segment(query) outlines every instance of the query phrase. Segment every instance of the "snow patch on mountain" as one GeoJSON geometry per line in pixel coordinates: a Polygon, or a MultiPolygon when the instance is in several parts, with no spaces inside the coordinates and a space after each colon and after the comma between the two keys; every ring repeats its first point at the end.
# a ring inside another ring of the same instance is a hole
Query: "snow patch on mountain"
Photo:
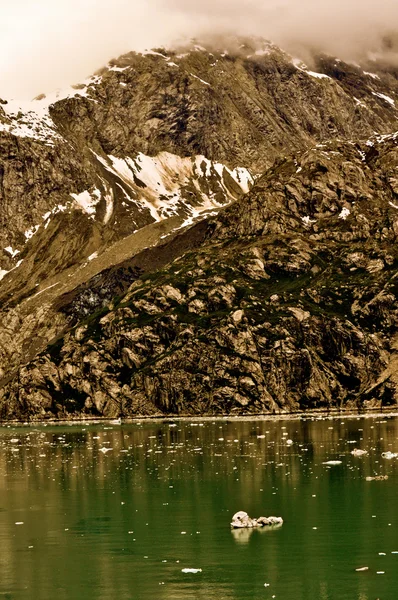
{"type": "Polygon", "coordinates": [[[327,79],[332,80],[330,79],[332,78],[325,74],[316,72],[309,70],[307,66],[304,62],[297,58],[292,58],[291,62],[299,71],[303,72],[312,77],[318,79],[327,79]]]}
{"type": "Polygon", "coordinates": [[[211,84],[205,81],[199,77],[192,73],[190,73],[191,76],[198,80],[202,83],[207,86],[210,86],[211,84]]]}
{"type": "Polygon", "coordinates": [[[22,264],[23,260],[24,259],[22,259],[17,262],[17,263],[13,268],[7,271],[7,270],[0,269],[0,281],[9,273],[15,270],[22,264]]]}
{"type": "Polygon", "coordinates": [[[100,163],[120,181],[115,184],[122,190],[127,201],[132,202],[143,209],[148,209],[154,221],[160,221],[166,218],[180,214],[193,215],[195,211],[206,211],[230,202],[235,199],[237,193],[248,193],[254,182],[253,177],[247,169],[241,167],[231,170],[221,163],[214,163],[203,156],[189,157],[184,158],[167,152],[163,152],[153,158],[140,153],[134,158],[129,157],[121,158],[111,155],[105,157],[95,154],[100,163]],[[237,190],[233,190],[235,184],[237,190]]]}
{"type": "Polygon", "coordinates": [[[4,249],[13,259],[19,252],[20,254],[20,250],[16,249],[15,250],[10,246],[6,247],[4,249]]]}
{"type": "Polygon", "coordinates": [[[96,208],[101,199],[101,192],[97,188],[92,191],[86,190],[78,194],[74,193],[70,194],[80,208],[90,216],[94,215],[96,212],[96,208]]]}
{"type": "Polygon", "coordinates": [[[373,95],[384,100],[390,104],[391,105],[395,107],[395,101],[390,97],[384,94],[376,92],[372,92],[372,96],[373,95]]]}

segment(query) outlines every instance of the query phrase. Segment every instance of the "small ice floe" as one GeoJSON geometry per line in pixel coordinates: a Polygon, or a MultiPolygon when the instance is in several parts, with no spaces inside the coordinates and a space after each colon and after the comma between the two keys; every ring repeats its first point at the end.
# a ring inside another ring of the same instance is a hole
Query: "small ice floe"
{"type": "Polygon", "coordinates": [[[247,513],[243,511],[239,511],[232,516],[231,528],[235,529],[242,528],[251,528],[269,526],[281,526],[283,523],[283,519],[280,517],[276,517],[272,516],[268,517],[260,517],[256,519],[250,518],[247,513]]]}
{"type": "Polygon", "coordinates": [[[366,481],[379,481],[386,480],[388,479],[388,475],[379,475],[375,476],[368,476],[366,477],[366,481]]]}
{"type": "Polygon", "coordinates": [[[286,442],[287,445],[292,445],[294,443],[292,439],[287,439],[286,442]]]}
{"type": "Polygon", "coordinates": [[[329,465],[331,466],[338,465],[342,464],[342,461],[336,460],[331,460],[329,461],[323,462],[324,465],[329,465]]]}
{"type": "Polygon", "coordinates": [[[183,570],[182,568],[182,573],[191,573],[195,574],[203,571],[202,570],[200,567],[199,569],[193,568],[184,568],[183,570]]]}
{"type": "Polygon", "coordinates": [[[358,573],[359,572],[365,571],[369,570],[369,567],[362,567],[355,569],[358,573]]]}
{"type": "Polygon", "coordinates": [[[352,455],[357,456],[362,456],[368,454],[368,451],[359,449],[358,448],[354,448],[351,452],[352,455]]]}
{"type": "Polygon", "coordinates": [[[113,449],[111,448],[109,448],[103,447],[99,449],[99,451],[105,454],[113,449]]]}
{"type": "Polygon", "coordinates": [[[16,522],[15,525],[19,526],[24,524],[24,522],[16,522]]]}
{"type": "Polygon", "coordinates": [[[383,452],[382,455],[383,458],[388,459],[398,458],[398,453],[393,453],[390,451],[386,451],[388,452],[383,452]]]}

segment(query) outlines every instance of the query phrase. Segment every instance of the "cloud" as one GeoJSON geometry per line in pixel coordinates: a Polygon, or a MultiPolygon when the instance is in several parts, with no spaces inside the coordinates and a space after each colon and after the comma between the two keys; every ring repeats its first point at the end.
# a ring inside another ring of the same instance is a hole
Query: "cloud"
{"type": "Polygon", "coordinates": [[[172,0],[56,0],[2,0],[2,17],[0,25],[0,97],[21,96],[26,97],[79,81],[107,62],[110,58],[133,49],[138,50],[171,43],[175,40],[194,37],[228,34],[264,36],[290,51],[324,51],[346,58],[356,59],[371,49],[392,59],[397,57],[395,43],[398,26],[392,29],[392,24],[398,23],[398,0],[287,0],[172,0]]]}

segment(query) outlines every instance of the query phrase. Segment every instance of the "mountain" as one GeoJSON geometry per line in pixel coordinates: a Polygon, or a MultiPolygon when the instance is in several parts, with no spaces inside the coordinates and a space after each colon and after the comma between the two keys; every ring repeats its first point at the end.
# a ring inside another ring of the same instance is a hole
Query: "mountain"
{"type": "Polygon", "coordinates": [[[360,407],[396,404],[395,356],[396,314],[395,283],[398,194],[396,134],[397,126],[398,69],[375,61],[359,66],[321,55],[310,68],[267,42],[244,40],[234,51],[197,46],[170,51],[159,49],[142,54],[130,53],[112,62],[83,84],[49,97],[42,95],[30,103],[4,102],[0,106],[1,240],[3,244],[0,326],[0,415],[4,418],[28,418],[183,413],[260,413],[335,407],[360,407]]]}

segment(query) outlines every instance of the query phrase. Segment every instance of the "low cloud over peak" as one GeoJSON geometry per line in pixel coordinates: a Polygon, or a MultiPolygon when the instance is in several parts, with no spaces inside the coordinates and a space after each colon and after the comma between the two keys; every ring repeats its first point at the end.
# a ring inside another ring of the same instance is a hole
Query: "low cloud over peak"
{"type": "Polygon", "coordinates": [[[111,58],[127,51],[171,44],[175,41],[195,37],[230,35],[255,35],[265,37],[292,53],[326,52],[344,59],[358,60],[369,52],[393,62],[398,62],[398,0],[316,0],[201,0],[129,0],[36,0],[4,0],[2,4],[2,18],[0,26],[0,96],[33,96],[42,91],[64,86],[80,80],[97,69],[111,58]]]}

